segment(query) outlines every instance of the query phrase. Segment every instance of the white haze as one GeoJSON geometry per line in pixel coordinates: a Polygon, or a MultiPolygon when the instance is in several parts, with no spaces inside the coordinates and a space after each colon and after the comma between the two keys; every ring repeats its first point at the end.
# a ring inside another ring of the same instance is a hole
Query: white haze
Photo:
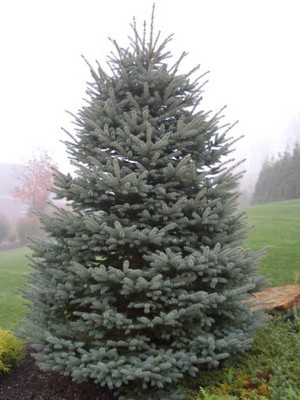
{"type": "MultiPolygon", "coordinates": [[[[155,28],[162,31],[162,39],[174,32],[174,38],[169,48],[176,58],[185,50],[189,53],[182,66],[186,72],[200,63],[202,72],[210,70],[202,104],[205,110],[217,111],[226,105],[224,122],[240,121],[231,133],[236,136],[245,136],[236,146],[236,158],[248,158],[244,166],[247,170],[245,185],[253,185],[262,161],[299,139],[300,106],[299,5],[297,0],[276,1],[266,0],[186,0],[182,3],[171,0],[156,0],[155,28]]],[[[115,38],[120,45],[127,46],[131,30],[129,26],[134,15],[141,30],[144,20],[149,21],[152,9],[153,0],[112,0],[108,1],[92,0],[12,0],[0,2],[1,63],[0,86],[1,137],[0,162],[24,163],[38,147],[48,150],[64,171],[69,169],[64,145],[59,141],[67,139],[60,127],[72,131],[71,117],[64,110],[76,113],[84,104],[86,81],[90,81],[89,69],[81,57],[83,54],[93,66],[96,59],[105,66],[107,56],[113,48],[107,37],[115,38]]]]}

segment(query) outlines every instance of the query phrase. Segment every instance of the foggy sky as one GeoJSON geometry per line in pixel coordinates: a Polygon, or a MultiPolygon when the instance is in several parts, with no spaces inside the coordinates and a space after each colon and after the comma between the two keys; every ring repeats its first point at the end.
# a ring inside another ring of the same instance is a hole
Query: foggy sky
{"type": "MultiPolygon", "coordinates": [[[[288,142],[300,139],[300,135],[297,127],[300,122],[300,74],[299,41],[300,37],[299,4],[297,0],[274,1],[268,0],[186,0],[180,3],[169,0],[156,0],[156,31],[161,30],[163,39],[174,32],[174,38],[168,49],[177,57],[185,50],[189,53],[181,67],[186,71],[201,63],[201,72],[210,71],[202,105],[205,111],[212,110],[216,112],[226,104],[224,122],[240,121],[231,134],[237,136],[246,135],[237,145],[236,159],[246,157],[247,181],[253,184],[251,176],[257,174],[262,161],[286,146],[288,142]]],[[[68,163],[64,145],[59,141],[68,139],[60,128],[64,128],[72,132],[71,117],[64,110],[76,113],[84,104],[86,81],[91,81],[89,69],[81,57],[83,54],[93,66],[96,59],[105,67],[107,56],[113,48],[107,37],[111,37],[126,48],[131,31],[130,24],[134,15],[141,30],[145,19],[149,22],[153,0],[112,0],[105,2],[97,0],[11,0],[0,3],[1,66],[0,83],[1,137],[0,162],[20,163],[26,161],[38,147],[47,149],[63,170],[68,170],[68,163]]]]}

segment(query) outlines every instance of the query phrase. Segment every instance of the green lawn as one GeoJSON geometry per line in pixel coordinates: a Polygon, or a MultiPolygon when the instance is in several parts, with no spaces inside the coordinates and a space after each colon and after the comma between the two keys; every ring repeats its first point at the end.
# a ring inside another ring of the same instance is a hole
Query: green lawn
{"type": "Polygon", "coordinates": [[[246,246],[256,250],[266,246],[270,246],[266,256],[261,265],[260,270],[261,274],[271,274],[270,280],[273,286],[300,283],[300,200],[271,203],[262,205],[252,206],[245,209],[248,219],[249,226],[255,226],[249,232],[246,242],[246,246]]]}
{"type": "Polygon", "coordinates": [[[31,269],[28,264],[26,256],[29,252],[25,247],[18,249],[0,252],[0,327],[5,328],[11,328],[16,327],[18,322],[23,317],[25,310],[24,302],[17,288],[21,288],[24,287],[26,274],[30,273],[31,269]]]}

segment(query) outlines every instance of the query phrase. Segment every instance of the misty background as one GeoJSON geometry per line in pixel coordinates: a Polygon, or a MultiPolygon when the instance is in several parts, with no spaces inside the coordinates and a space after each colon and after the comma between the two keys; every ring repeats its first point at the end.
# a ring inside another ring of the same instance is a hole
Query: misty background
{"type": "MultiPolygon", "coordinates": [[[[218,112],[226,104],[224,122],[233,123],[238,120],[230,135],[234,137],[245,135],[236,145],[234,156],[237,160],[246,158],[244,165],[246,172],[242,182],[242,190],[252,192],[263,162],[292,147],[300,137],[300,69],[299,46],[300,30],[298,1],[241,0],[186,0],[182,2],[167,0],[156,0],[155,25],[156,32],[160,30],[162,39],[173,33],[173,41],[167,46],[174,56],[170,64],[185,51],[189,53],[182,64],[182,69],[187,72],[197,65],[201,65],[200,73],[211,71],[203,80],[208,79],[203,96],[202,108],[206,111],[218,112]]],[[[95,67],[97,59],[104,68],[113,46],[107,37],[115,38],[120,46],[127,47],[131,33],[130,23],[135,15],[139,29],[143,29],[143,20],[150,21],[153,0],[112,0],[105,2],[98,0],[11,0],[0,4],[1,69],[0,80],[1,132],[0,163],[23,164],[39,148],[45,149],[64,172],[71,170],[64,145],[60,142],[68,138],[61,127],[73,133],[72,119],[66,110],[75,113],[84,105],[86,82],[92,80],[87,64],[83,60],[82,55],[95,67]]]]}

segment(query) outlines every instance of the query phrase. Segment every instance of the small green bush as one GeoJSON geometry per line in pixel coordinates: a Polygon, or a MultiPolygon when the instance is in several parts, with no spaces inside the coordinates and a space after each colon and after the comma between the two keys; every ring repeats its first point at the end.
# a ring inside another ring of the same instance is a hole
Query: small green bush
{"type": "Polygon", "coordinates": [[[25,356],[25,346],[23,341],[15,336],[13,335],[12,331],[0,329],[0,373],[9,373],[12,367],[18,364],[25,356]]]}
{"type": "Polygon", "coordinates": [[[261,373],[271,371],[269,383],[268,385],[272,400],[288,399],[289,398],[295,400],[300,398],[300,365],[299,361],[300,347],[300,337],[299,310],[294,309],[286,314],[279,315],[273,318],[266,328],[259,332],[249,356],[245,356],[243,362],[248,372],[255,370],[261,373]],[[296,395],[293,397],[286,397],[287,393],[296,395]]]}
{"type": "Polygon", "coordinates": [[[38,236],[39,230],[39,221],[37,217],[33,216],[26,216],[28,217],[20,218],[18,222],[16,228],[19,239],[22,245],[23,244],[27,244],[27,241],[28,237],[37,236],[38,236]]]}
{"type": "Polygon", "coordinates": [[[16,242],[17,238],[17,234],[15,230],[11,229],[7,236],[8,241],[12,244],[16,242]]]}
{"type": "Polygon", "coordinates": [[[0,213],[0,243],[5,239],[8,234],[9,230],[9,222],[7,218],[4,214],[0,213]]]}

